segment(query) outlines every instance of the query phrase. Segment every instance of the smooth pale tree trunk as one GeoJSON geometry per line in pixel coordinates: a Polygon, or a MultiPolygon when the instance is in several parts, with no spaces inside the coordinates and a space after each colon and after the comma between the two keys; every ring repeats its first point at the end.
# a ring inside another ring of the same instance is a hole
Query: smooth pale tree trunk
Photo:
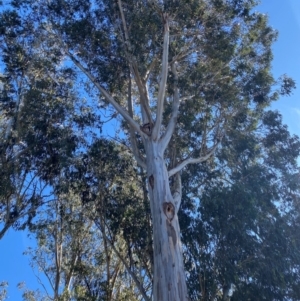
{"type": "Polygon", "coordinates": [[[153,224],[154,256],[154,275],[153,292],[155,301],[182,301],[189,300],[187,290],[181,245],[179,224],[176,209],[170,188],[168,172],[164,161],[162,148],[160,144],[150,139],[146,142],[147,162],[147,169],[151,209],[153,224]]]}

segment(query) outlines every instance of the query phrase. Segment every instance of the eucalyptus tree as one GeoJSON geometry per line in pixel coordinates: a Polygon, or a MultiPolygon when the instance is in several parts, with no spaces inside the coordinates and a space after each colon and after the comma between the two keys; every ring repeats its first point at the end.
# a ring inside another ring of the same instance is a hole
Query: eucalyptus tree
{"type": "MultiPolygon", "coordinates": [[[[87,198],[83,200],[87,216],[92,220],[100,233],[103,240],[103,255],[107,265],[109,267],[111,258],[116,257],[122,269],[116,278],[116,288],[112,287],[110,279],[115,276],[107,270],[107,288],[108,300],[118,300],[124,298],[142,299],[149,300],[152,294],[153,252],[152,246],[150,209],[147,200],[145,175],[136,165],[131,155],[126,147],[111,142],[105,139],[101,139],[92,144],[88,152],[85,156],[85,173],[85,181],[78,179],[80,183],[85,182],[88,194],[87,198]],[[129,277],[130,281],[125,277],[126,273],[129,277]]],[[[79,188],[78,193],[82,193],[79,188]]]]}
{"type": "MultiPolygon", "coordinates": [[[[115,111],[114,117],[122,116],[122,129],[138,165],[147,172],[148,190],[153,228],[154,263],[153,282],[154,300],[188,300],[178,217],[182,193],[181,170],[191,164],[199,164],[211,159],[223,138],[230,134],[230,119],[263,110],[272,100],[276,100],[279,93],[289,93],[293,83],[289,78],[283,78],[283,84],[278,93],[272,87],[277,83],[269,72],[272,57],[271,46],[277,35],[267,24],[267,17],[254,11],[256,0],[191,0],[187,1],[97,0],[90,1],[57,0],[45,1],[19,0],[10,2],[15,15],[19,10],[18,23],[27,24],[27,34],[36,44],[42,56],[56,59],[80,73],[80,80],[84,81],[92,99],[98,101],[101,109],[115,111]]],[[[84,92],[78,87],[78,93],[84,92]]]]}
{"type": "Polygon", "coordinates": [[[294,233],[299,233],[298,212],[300,196],[298,157],[300,152],[300,142],[298,137],[290,135],[278,112],[269,111],[264,113],[259,124],[255,125],[256,131],[253,130],[254,120],[249,116],[242,120],[236,118],[230,121],[236,125],[230,130],[232,134],[221,141],[227,146],[217,151],[218,165],[208,161],[202,168],[195,166],[188,171],[194,175],[193,183],[188,183],[188,178],[184,176],[183,181],[185,188],[191,187],[189,194],[184,194],[185,198],[182,218],[183,222],[183,240],[186,250],[185,254],[191,300],[256,300],[258,296],[262,300],[299,300],[299,269],[300,259],[299,246],[300,240],[294,233]],[[192,207],[195,213],[190,213],[192,207]],[[241,131],[242,126],[246,131],[241,131]]]}
{"type": "Polygon", "coordinates": [[[69,164],[75,149],[85,144],[83,127],[96,121],[95,115],[82,99],[77,98],[72,87],[76,75],[69,68],[56,68],[61,62],[53,56],[46,57],[42,55],[37,43],[30,34],[27,22],[21,22],[16,12],[12,11],[2,11],[0,18],[1,46],[1,65],[3,73],[0,78],[0,202],[0,239],[12,225],[17,229],[23,229],[35,215],[38,208],[44,203],[48,201],[49,190],[64,167],[69,164]],[[77,112],[81,112],[80,117],[77,112]]]}
{"type": "MultiPolygon", "coordinates": [[[[76,278],[79,274],[83,280],[88,273],[90,278],[95,271],[94,270],[100,271],[99,276],[103,271],[103,265],[98,264],[97,257],[101,252],[101,241],[98,234],[92,231],[92,221],[88,221],[82,212],[81,201],[80,197],[71,193],[67,194],[54,195],[55,200],[44,206],[44,208],[37,216],[37,221],[30,224],[31,233],[36,237],[37,245],[27,251],[27,255],[29,255],[32,267],[37,271],[37,276],[39,281],[43,286],[44,290],[42,293],[40,290],[32,291],[25,289],[23,295],[24,300],[30,300],[30,296],[36,300],[76,300],[82,298],[85,294],[85,290],[78,283],[76,278]]],[[[96,300],[91,296],[90,300],[96,300]]]]}
{"type": "MultiPolygon", "coordinates": [[[[49,78],[37,79],[32,80],[31,70],[22,75],[16,75],[8,69],[3,87],[0,108],[2,130],[0,134],[1,147],[0,152],[1,156],[0,163],[1,168],[0,193],[1,230],[0,237],[4,235],[11,225],[19,229],[24,227],[30,217],[34,216],[36,210],[46,200],[42,197],[48,195],[47,186],[50,182],[59,172],[63,165],[71,156],[78,142],[70,123],[71,118],[67,120],[66,113],[71,111],[72,96],[68,100],[64,92],[70,93],[68,85],[62,84],[60,92],[51,90],[49,78]],[[60,97],[65,97],[65,102],[62,107],[60,97]]],[[[11,55],[19,55],[12,51],[11,55]]]]}
{"type": "Polygon", "coordinates": [[[149,227],[149,208],[145,210],[144,206],[143,189],[140,189],[140,177],[137,173],[137,169],[127,149],[121,148],[115,143],[102,139],[94,142],[86,153],[78,155],[73,162],[64,172],[55,186],[54,200],[43,207],[29,226],[31,232],[37,239],[37,247],[28,252],[32,259],[32,265],[46,276],[50,285],[43,281],[43,286],[48,288],[47,296],[38,296],[38,291],[24,291],[29,295],[40,301],[49,299],[62,300],[133,300],[150,299],[152,290],[151,255],[151,231],[147,231],[149,227]]]}

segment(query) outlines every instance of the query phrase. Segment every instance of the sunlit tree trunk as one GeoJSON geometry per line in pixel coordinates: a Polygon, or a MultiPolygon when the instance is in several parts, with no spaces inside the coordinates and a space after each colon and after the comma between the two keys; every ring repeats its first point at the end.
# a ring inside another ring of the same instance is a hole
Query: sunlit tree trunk
{"type": "Polygon", "coordinates": [[[163,152],[160,144],[152,141],[146,142],[147,158],[147,169],[153,226],[154,254],[154,281],[153,286],[154,300],[161,301],[181,301],[188,300],[187,288],[186,284],[182,253],[182,248],[180,238],[180,232],[176,206],[170,189],[168,173],[163,156],[163,152]]]}

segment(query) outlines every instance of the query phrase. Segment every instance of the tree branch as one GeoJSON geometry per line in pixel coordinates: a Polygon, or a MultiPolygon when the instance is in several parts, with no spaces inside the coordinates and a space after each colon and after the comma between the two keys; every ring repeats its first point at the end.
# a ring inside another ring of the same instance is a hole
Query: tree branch
{"type": "Polygon", "coordinates": [[[109,297],[110,299],[108,300],[113,300],[113,293],[115,286],[116,280],[118,276],[120,271],[121,262],[120,258],[115,269],[113,272],[113,275],[110,282],[110,288],[111,286],[110,293],[109,297]]]}
{"type": "Polygon", "coordinates": [[[157,108],[156,119],[152,134],[154,140],[156,140],[158,137],[162,121],[163,109],[164,100],[166,87],[168,71],[168,63],[169,41],[169,24],[168,15],[164,13],[164,37],[163,50],[162,65],[161,78],[159,88],[157,103],[157,108]]]}
{"type": "Polygon", "coordinates": [[[182,196],[182,185],[180,172],[179,171],[176,175],[175,173],[175,184],[174,191],[175,189],[173,196],[174,201],[176,210],[176,213],[178,213],[180,207],[182,196]]]}
{"type": "Polygon", "coordinates": [[[168,173],[169,177],[173,176],[174,175],[184,168],[186,165],[191,164],[200,163],[205,161],[209,159],[214,153],[220,143],[220,142],[221,141],[217,142],[205,156],[202,156],[198,158],[190,158],[185,160],[178,164],[175,168],[171,169],[168,173]]]}
{"type": "MultiPolygon", "coordinates": [[[[175,56],[174,57],[172,61],[171,62],[171,63],[178,62],[185,58],[191,54],[195,53],[196,52],[197,54],[198,50],[196,49],[191,49],[181,52],[175,56]]],[[[187,49],[189,48],[187,47],[186,47],[187,49]]]]}
{"type": "Polygon", "coordinates": [[[178,75],[176,69],[175,63],[173,63],[171,67],[174,78],[174,97],[171,117],[167,126],[166,132],[164,134],[161,139],[162,147],[163,151],[165,150],[171,138],[175,128],[179,111],[180,100],[179,98],[178,79],[178,75]]]}
{"type": "Polygon", "coordinates": [[[132,271],[123,257],[118,251],[114,245],[107,236],[103,231],[103,233],[104,237],[110,245],[117,256],[122,262],[124,265],[127,271],[130,275],[135,283],[141,294],[146,301],[150,301],[142,285],[135,274],[132,271]]]}
{"type": "MultiPolygon", "coordinates": [[[[133,154],[139,166],[140,166],[145,169],[146,169],[146,164],[142,157],[140,156],[138,148],[134,130],[132,126],[129,123],[129,128],[130,140],[133,154]]],[[[128,111],[131,118],[133,119],[133,109],[132,102],[131,83],[131,79],[129,75],[128,97],[128,111]]]]}
{"type": "Polygon", "coordinates": [[[7,221],[2,229],[1,228],[0,235],[0,241],[4,236],[6,232],[7,232],[11,225],[11,223],[7,223],[7,221]]]}
{"type": "Polygon", "coordinates": [[[142,108],[145,112],[147,117],[146,120],[144,117],[144,123],[153,123],[152,116],[151,118],[151,113],[149,105],[149,101],[148,92],[146,87],[146,83],[142,80],[138,71],[138,69],[136,65],[136,62],[134,62],[133,61],[131,70],[132,70],[135,80],[136,83],[141,97],[140,96],[140,100],[142,107],[142,108]]]}
{"type": "Polygon", "coordinates": [[[106,99],[116,110],[128,123],[130,126],[142,136],[146,136],[145,135],[140,129],[140,127],[138,123],[133,120],[125,109],[115,101],[113,97],[99,84],[91,73],[69,52],[68,53],[68,54],[71,59],[74,63],[91,81],[98,89],[104,96],[106,99]]]}
{"type": "Polygon", "coordinates": [[[191,95],[189,96],[188,96],[180,98],[179,102],[180,100],[180,104],[182,102],[186,102],[184,101],[189,100],[195,97],[195,95],[191,95]]]}
{"type": "MultiPolygon", "coordinates": [[[[39,270],[43,270],[42,271],[45,275],[48,280],[51,287],[54,292],[55,289],[53,283],[53,282],[46,269],[44,266],[44,263],[43,265],[38,261],[37,260],[37,264],[39,268],[39,270]]],[[[32,269],[35,275],[39,280],[40,278],[35,274],[33,266],[32,269]]],[[[49,295],[45,287],[44,286],[43,284],[43,286],[44,288],[47,294],[48,295],[49,295]]]]}
{"type": "Polygon", "coordinates": [[[152,70],[157,60],[157,56],[155,56],[149,66],[145,73],[145,77],[144,75],[143,79],[146,83],[147,82],[151,73],[152,70]]]}
{"type": "Polygon", "coordinates": [[[75,266],[78,260],[78,256],[76,253],[74,258],[74,256],[72,256],[71,265],[71,267],[68,273],[67,274],[65,284],[69,293],[71,290],[71,286],[72,280],[74,273],[75,266]]]}
{"type": "Polygon", "coordinates": [[[131,54],[132,48],[130,42],[128,30],[125,18],[121,0],[118,0],[118,4],[121,16],[123,27],[125,38],[124,44],[128,59],[131,71],[133,75],[139,91],[141,98],[141,104],[142,108],[145,112],[147,117],[147,119],[144,118],[144,123],[152,122],[152,119],[149,104],[149,100],[146,89],[145,84],[142,79],[138,70],[138,67],[135,60],[131,58],[131,54]],[[126,48],[128,48],[128,52],[127,50],[126,48]]]}

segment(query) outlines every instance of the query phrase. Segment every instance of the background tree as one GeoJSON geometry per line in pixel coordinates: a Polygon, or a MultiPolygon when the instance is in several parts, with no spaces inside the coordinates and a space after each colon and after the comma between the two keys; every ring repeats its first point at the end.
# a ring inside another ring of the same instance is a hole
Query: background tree
{"type": "MultiPolygon", "coordinates": [[[[186,265],[189,272],[189,285],[192,300],[253,300],[259,298],[263,300],[299,300],[299,296],[294,287],[299,282],[298,269],[300,259],[298,249],[300,240],[291,233],[299,233],[298,225],[293,221],[299,202],[299,168],[297,164],[300,148],[300,142],[298,137],[290,135],[285,126],[281,124],[281,115],[277,112],[268,111],[264,113],[254,132],[251,128],[253,125],[250,118],[232,128],[231,138],[222,140],[227,146],[216,154],[218,165],[213,162],[205,168],[193,168],[194,183],[187,182],[185,186],[191,185],[190,194],[186,194],[183,220],[186,220],[183,234],[186,245],[186,265]],[[247,135],[241,134],[240,126],[248,127],[247,135]],[[198,213],[193,215],[188,211],[192,209],[198,213]]],[[[233,120],[234,124],[239,120],[233,120]]]]}
{"type": "Polygon", "coordinates": [[[0,120],[1,124],[0,141],[1,145],[0,154],[1,175],[0,180],[0,220],[2,228],[0,232],[1,238],[11,225],[18,229],[22,229],[34,216],[36,211],[46,200],[45,196],[49,194],[49,190],[62,169],[68,165],[76,148],[87,144],[84,135],[88,128],[82,128],[95,123],[96,119],[90,108],[83,99],[75,97],[74,90],[72,86],[76,76],[72,70],[66,67],[56,70],[61,61],[54,55],[46,57],[41,54],[27,27],[27,22],[22,23],[15,11],[5,11],[1,16],[1,48],[2,62],[5,67],[1,82],[0,120]]]}
{"type": "Polygon", "coordinates": [[[26,290],[23,297],[32,296],[37,300],[136,300],[144,299],[149,301],[152,290],[151,256],[152,252],[151,231],[147,232],[150,227],[149,214],[143,217],[143,213],[151,210],[143,208],[146,204],[143,198],[143,190],[138,187],[140,183],[136,168],[128,151],[114,143],[102,139],[94,142],[86,155],[77,157],[64,173],[57,182],[55,189],[54,201],[49,202],[30,225],[30,230],[37,238],[38,244],[37,248],[30,251],[33,266],[45,274],[50,283],[51,290],[44,298],[40,293],[26,290]]]}

